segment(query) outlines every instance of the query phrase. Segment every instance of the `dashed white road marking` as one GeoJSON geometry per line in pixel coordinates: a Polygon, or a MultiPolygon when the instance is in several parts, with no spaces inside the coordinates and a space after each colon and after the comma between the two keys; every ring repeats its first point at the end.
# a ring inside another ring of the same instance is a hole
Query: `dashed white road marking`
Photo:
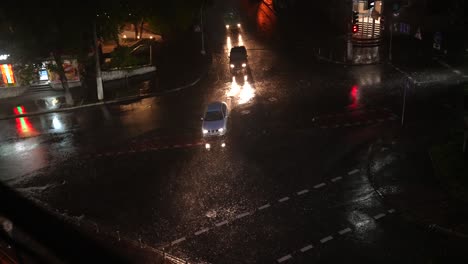
{"type": "Polygon", "coordinates": [[[313,248],[313,245],[310,245],[310,244],[300,249],[300,251],[304,253],[305,252],[313,248]]]}
{"type": "Polygon", "coordinates": [[[378,122],[384,122],[384,119],[377,119],[378,122]]]}
{"type": "Polygon", "coordinates": [[[337,177],[333,178],[332,177],[331,181],[334,182],[341,180],[343,178],[340,176],[337,177]]]}
{"type": "Polygon", "coordinates": [[[391,208],[393,209],[389,209],[388,212],[389,214],[390,212],[390,214],[395,212],[395,209],[391,208]]]}
{"type": "Polygon", "coordinates": [[[346,228],[337,232],[340,233],[338,234],[342,235],[352,231],[350,228],[346,228]]]}
{"type": "Polygon", "coordinates": [[[181,238],[180,238],[171,242],[171,245],[173,245],[177,244],[186,240],[186,239],[187,238],[183,237],[181,238]]]}
{"type": "Polygon", "coordinates": [[[459,75],[462,73],[460,71],[455,69],[454,71],[453,69],[453,72],[459,75]]]}
{"type": "Polygon", "coordinates": [[[292,256],[290,255],[286,255],[282,257],[277,260],[278,263],[281,263],[288,260],[292,258],[292,256]]]}
{"type": "Polygon", "coordinates": [[[303,189],[305,190],[302,190],[298,192],[297,191],[297,195],[302,195],[310,191],[307,189],[303,189]]]}
{"type": "Polygon", "coordinates": [[[355,169],[353,170],[349,172],[348,171],[348,175],[352,175],[359,172],[360,170],[359,169],[355,169]]]}
{"type": "Polygon", "coordinates": [[[352,125],[349,123],[345,123],[344,126],[348,127],[348,126],[352,125]]]}
{"type": "Polygon", "coordinates": [[[258,209],[261,210],[265,209],[271,206],[269,205],[271,204],[266,204],[264,205],[259,207],[258,209]]]}
{"type": "Polygon", "coordinates": [[[217,227],[222,226],[228,223],[228,221],[226,220],[215,224],[217,227]]]}
{"type": "Polygon", "coordinates": [[[355,122],[354,125],[360,125],[362,123],[360,122],[355,122]]]}
{"type": "Polygon", "coordinates": [[[280,202],[284,202],[290,199],[290,198],[286,196],[287,197],[284,197],[278,200],[280,202]]]}
{"type": "Polygon", "coordinates": [[[209,228],[204,228],[194,233],[195,235],[199,235],[208,231],[209,231],[209,228]]]}
{"type": "Polygon", "coordinates": [[[325,243],[333,239],[333,237],[332,236],[328,236],[320,240],[321,243],[325,243]]]}
{"type": "Polygon", "coordinates": [[[325,183],[321,183],[316,185],[315,184],[314,188],[317,189],[322,187],[326,185],[325,183]]]}
{"type": "Polygon", "coordinates": [[[250,212],[244,212],[246,213],[242,213],[236,216],[237,219],[243,218],[244,217],[250,215],[250,212]]]}
{"type": "Polygon", "coordinates": [[[382,213],[375,215],[374,218],[375,219],[377,220],[385,216],[387,214],[383,213],[382,213]]]}

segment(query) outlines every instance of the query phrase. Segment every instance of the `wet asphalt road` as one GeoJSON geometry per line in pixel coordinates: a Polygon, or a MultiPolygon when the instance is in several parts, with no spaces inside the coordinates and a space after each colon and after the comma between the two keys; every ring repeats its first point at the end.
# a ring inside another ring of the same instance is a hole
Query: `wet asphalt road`
{"type": "MultiPolygon", "coordinates": [[[[238,5],[233,0],[210,7],[207,17],[207,44],[212,52],[213,60],[209,74],[199,85],[174,94],[129,103],[86,108],[74,112],[43,115],[0,122],[0,179],[26,195],[37,199],[61,213],[93,223],[110,232],[118,231],[124,236],[134,240],[141,238],[148,245],[163,248],[174,255],[197,262],[222,263],[266,263],[283,262],[308,263],[312,262],[329,263],[348,261],[370,263],[429,263],[459,254],[456,245],[444,238],[434,236],[403,221],[394,210],[381,202],[367,179],[365,164],[368,145],[383,131],[397,127],[400,121],[401,87],[404,83],[404,75],[387,65],[351,67],[316,63],[301,49],[283,49],[290,40],[280,38],[275,30],[278,20],[268,8],[241,1],[238,7],[244,14],[241,32],[226,32],[222,24],[222,14],[228,7],[238,5]],[[226,148],[204,149],[200,118],[207,103],[216,100],[226,101],[231,109],[226,148]],[[249,67],[246,77],[237,77],[234,83],[228,67],[229,47],[242,44],[248,49],[249,67]]],[[[414,107],[409,119],[433,115],[445,120],[447,109],[441,106],[453,103],[452,96],[442,96],[414,107]]]]}

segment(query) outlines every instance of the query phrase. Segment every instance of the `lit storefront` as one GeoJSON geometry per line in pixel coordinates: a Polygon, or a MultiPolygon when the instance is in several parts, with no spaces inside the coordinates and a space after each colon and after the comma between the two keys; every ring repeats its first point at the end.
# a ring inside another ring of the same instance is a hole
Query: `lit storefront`
{"type": "Polygon", "coordinates": [[[371,1],[365,0],[352,0],[352,25],[351,29],[352,39],[351,37],[352,48],[348,48],[348,61],[354,64],[368,64],[380,62],[382,57],[383,47],[382,49],[383,37],[382,31],[383,27],[383,20],[382,18],[384,1],[382,0],[371,1]]]}
{"type": "Polygon", "coordinates": [[[9,54],[0,54],[0,87],[8,87],[15,86],[16,84],[16,79],[14,74],[12,65],[9,60],[10,58],[9,54]]]}
{"type": "MultiPolygon", "coordinates": [[[[18,76],[21,76],[21,71],[29,66],[22,66],[14,63],[9,54],[0,54],[0,87],[3,88],[20,86],[25,85],[40,86],[45,85],[49,85],[53,87],[57,87],[61,86],[60,75],[56,72],[51,70],[50,68],[56,68],[56,64],[54,60],[48,59],[44,60],[42,63],[33,65],[34,71],[32,80],[27,83],[22,83],[18,76]]],[[[77,59],[71,58],[65,58],[63,61],[63,68],[70,87],[80,86],[81,82],[80,83],[79,67],[77,59]]]]}
{"type": "Polygon", "coordinates": [[[370,2],[372,6],[368,6],[369,1],[365,0],[353,0],[353,11],[357,12],[358,16],[358,28],[357,32],[353,33],[353,39],[379,39],[381,36],[381,20],[383,8],[383,1],[381,0],[370,2]]]}

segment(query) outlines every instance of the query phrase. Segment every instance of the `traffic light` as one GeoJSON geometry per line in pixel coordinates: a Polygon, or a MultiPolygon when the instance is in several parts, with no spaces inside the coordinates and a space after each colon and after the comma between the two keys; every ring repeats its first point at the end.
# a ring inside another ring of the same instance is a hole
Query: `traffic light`
{"type": "Polygon", "coordinates": [[[353,20],[353,25],[358,23],[359,21],[359,12],[355,11],[353,11],[353,18],[352,22],[353,20]]]}
{"type": "Polygon", "coordinates": [[[359,18],[359,12],[355,11],[353,11],[352,24],[352,33],[357,33],[359,30],[359,24],[358,26],[359,18]]]}
{"type": "Polygon", "coordinates": [[[375,7],[375,0],[367,0],[366,10],[367,9],[372,9],[370,8],[375,7]]]}
{"type": "Polygon", "coordinates": [[[355,24],[352,26],[352,33],[357,33],[359,30],[359,25],[355,24]]]}

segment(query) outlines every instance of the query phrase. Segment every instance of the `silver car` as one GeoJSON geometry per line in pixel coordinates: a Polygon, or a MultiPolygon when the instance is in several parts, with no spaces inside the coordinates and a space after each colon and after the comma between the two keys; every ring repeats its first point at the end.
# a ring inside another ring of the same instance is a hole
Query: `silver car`
{"type": "Polygon", "coordinates": [[[223,136],[227,131],[228,109],[227,104],[223,102],[211,102],[207,107],[203,118],[202,129],[203,137],[219,136],[223,136]]]}

